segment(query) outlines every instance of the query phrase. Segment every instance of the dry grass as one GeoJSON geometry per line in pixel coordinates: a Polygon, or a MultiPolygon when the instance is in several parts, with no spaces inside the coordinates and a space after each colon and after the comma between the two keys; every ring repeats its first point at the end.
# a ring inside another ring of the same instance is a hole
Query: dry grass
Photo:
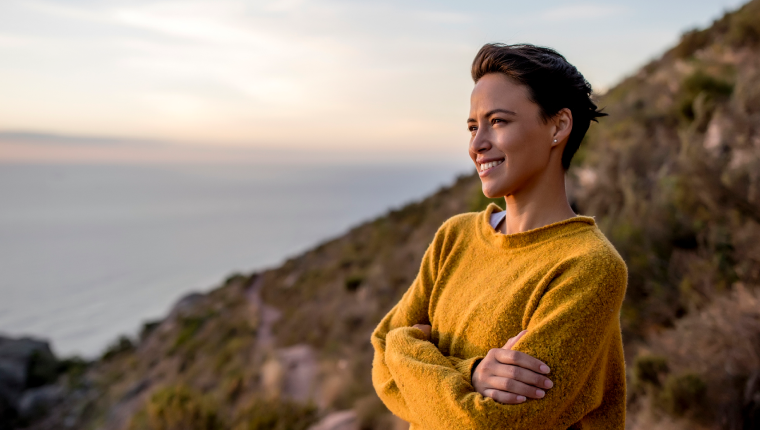
{"type": "Polygon", "coordinates": [[[752,289],[737,283],[730,293],[714,296],[709,305],[678,320],[673,328],[666,330],[650,339],[648,349],[640,352],[633,370],[632,387],[630,428],[650,428],[657,421],[659,428],[680,428],[688,423],[687,427],[704,426],[710,428],[742,429],[744,424],[760,418],[760,408],[756,380],[760,370],[760,289],[752,289]]]}

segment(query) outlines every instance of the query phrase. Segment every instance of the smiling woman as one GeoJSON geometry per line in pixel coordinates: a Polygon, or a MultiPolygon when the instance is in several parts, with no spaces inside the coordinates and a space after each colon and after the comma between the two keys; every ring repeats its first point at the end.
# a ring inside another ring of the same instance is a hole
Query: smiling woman
{"type": "Polygon", "coordinates": [[[566,198],[564,175],[591,121],[603,115],[591,100],[591,87],[575,67],[554,50],[528,45],[488,44],[481,49],[473,62],[472,75],[474,82],[468,126],[471,133],[469,152],[479,174],[486,197],[505,197],[505,210],[492,203],[483,212],[461,214],[448,219],[439,229],[424,256],[418,275],[398,304],[380,321],[371,338],[375,351],[372,375],[376,392],[392,412],[411,423],[411,429],[566,429],[570,428],[623,429],[625,422],[625,371],[619,315],[627,284],[627,265],[596,225],[593,217],[575,215],[566,198]]]}

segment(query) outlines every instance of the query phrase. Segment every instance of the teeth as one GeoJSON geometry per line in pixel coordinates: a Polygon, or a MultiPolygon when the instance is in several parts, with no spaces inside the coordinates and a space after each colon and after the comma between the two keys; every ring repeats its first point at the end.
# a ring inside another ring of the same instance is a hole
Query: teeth
{"type": "Polygon", "coordinates": [[[498,160],[500,161],[495,161],[487,163],[481,164],[480,166],[480,170],[483,171],[500,164],[504,161],[502,160],[498,160]]]}

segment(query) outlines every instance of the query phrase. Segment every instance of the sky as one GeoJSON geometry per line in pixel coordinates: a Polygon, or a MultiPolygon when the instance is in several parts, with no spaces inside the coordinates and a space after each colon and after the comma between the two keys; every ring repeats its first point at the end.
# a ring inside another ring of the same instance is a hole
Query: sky
{"type": "Polygon", "coordinates": [[[0,5],[0,161],[100,161],[114,158],[138,162],[179,159],[172,152],[181,147],[187,160],[240,160],[240,151],[287,162],[288,154],[309,158],[331,153],[359,160],[430,160],[464,156],[469,136],[465,123],[472,84],[468,69],[479,47],[488,42],[531,43],[555,48],[577,67],[600,93],[675,44],[685,30],[706,25],[744,2],[732,0],[513,1],[491,1],[239,0],[188,1],[120,0],[1,0],[0,5]],[[138,142],[121,152],[104,150],[115,142],[138,142]],[[65,136],[65,146],[48,138],[34,140],[37,135],[65,136]]]}

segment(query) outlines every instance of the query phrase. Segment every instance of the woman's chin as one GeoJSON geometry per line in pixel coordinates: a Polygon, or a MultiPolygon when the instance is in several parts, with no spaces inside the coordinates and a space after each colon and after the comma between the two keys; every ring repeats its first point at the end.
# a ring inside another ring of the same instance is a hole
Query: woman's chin
{"type": "Polygon", "coordinates": [[[494,190],[484,185],[482,189],[483,194],[488,198],[493,199],[504,197],[505,194],[502,193],[497,190],[494,190]]]}

